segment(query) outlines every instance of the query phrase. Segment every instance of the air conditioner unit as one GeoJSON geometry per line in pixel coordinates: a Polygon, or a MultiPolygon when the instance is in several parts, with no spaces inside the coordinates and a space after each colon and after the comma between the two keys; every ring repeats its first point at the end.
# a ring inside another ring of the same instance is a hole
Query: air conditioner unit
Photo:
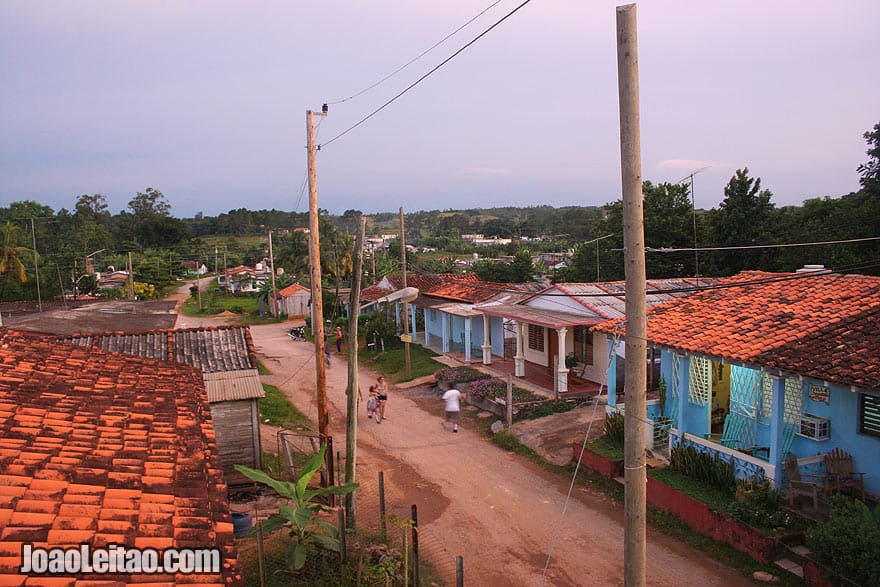
{"type": "Polygon", "coordinates": [[[799,429],[799,435],[816,440],[826,440],[830,439],[831,426],[830,425],[830,419],[819,417],[806,413],[801,415],[799,429]]]}

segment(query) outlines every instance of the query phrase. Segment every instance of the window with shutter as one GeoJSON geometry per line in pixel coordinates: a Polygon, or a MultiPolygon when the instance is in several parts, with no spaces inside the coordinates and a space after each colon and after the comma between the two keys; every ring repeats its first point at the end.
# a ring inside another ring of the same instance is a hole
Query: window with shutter
{"type": "Polygon", "coordinates": [[[540,326],[529,324],[528,327],[528,346],[530,349],[542,352],[544,351],[544,328],[540,326]]]}
{"type": "Polygon", "coordinates": [[[880,397],[861,394],[860,399],[859,430],[861,433],[880,437],[880,397]]]}

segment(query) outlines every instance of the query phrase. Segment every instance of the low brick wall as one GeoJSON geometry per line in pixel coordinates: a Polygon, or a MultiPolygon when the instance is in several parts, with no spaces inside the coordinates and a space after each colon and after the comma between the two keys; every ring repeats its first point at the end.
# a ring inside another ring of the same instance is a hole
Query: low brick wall
{"type": "MultiPolygon", "coordinates": [[[[613,479],[617,477],[622,477],[624,473],[623,465],[623,461],[612,460],[593,452],[586,448],[581,457],[581,466],[599,475],[608,479],[613,479]]],[[[572,443],[573,458],[577,460],[581,452],[581,443],[572,443]]]]}
{"type": "Polygon", "coordinates": [[[760,563],[764,564],[773,561],[782,548],[776,539],[765,536],[758,531],[736,520],[726,513],[714,511],[705,504],[649,476],[647,488],[647,501],[652,505],[675,516],[696,531],[717,541],[725,543],[737,550],[747,554],[760,563]]]}

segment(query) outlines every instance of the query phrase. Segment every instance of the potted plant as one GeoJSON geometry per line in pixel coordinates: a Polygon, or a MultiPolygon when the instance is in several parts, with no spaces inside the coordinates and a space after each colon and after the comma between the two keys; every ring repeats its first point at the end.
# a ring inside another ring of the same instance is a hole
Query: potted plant
{"type": "Polygon", "coordinates": [[[577,356],[574,352],[569,352],[565,357],[564,362],[566,367],[569,371],[567,377],[570,382],[573,375],[572,371],[579,363],[577,356]]]}

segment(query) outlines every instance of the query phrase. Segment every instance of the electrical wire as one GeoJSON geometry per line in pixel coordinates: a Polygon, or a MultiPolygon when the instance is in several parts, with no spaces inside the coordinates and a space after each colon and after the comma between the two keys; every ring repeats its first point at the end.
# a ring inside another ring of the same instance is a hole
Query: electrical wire
{"type": "Polygon", "coordinates": [[[356,93],[346,98],[325,102],[329,105],[333,105],[343,103],[353,99],[375,88],[420,59],[466,27],[503,0],[497,0],[473,17],[417,56],[371,85],[356,93]]]}
{"type": "Polygon", "coordinates": [[[532,0],[524,0],[524,1],[473,39],[452,54],[408,86],[403,90],[354,124],[345,130],[335,136],[325,143],[318,146],[323,148],[341,138],[383,110],[412,89],[483,37],[525,6],[532,0]]]}
{"type": "Polygon", "coordinates": [[[599,393],[595,399],[593,414],[586,429],[574,472],[563,504],[563,508],[556,526],[548,551],[546,562],[543,570],[540,584],[543,585],[546,579],[555,546],[558,539],[571,497],[589,437],[599,402],[598,401],[598,395],[601,395],[603,385],[607,389],[610,368],[614,364],[613,359],[615,355],[616,349],[619,344],[622,330],[619,324],[618,328],[611,346],[610,345],[608,360],[605,371],[604,381],[600,383],[599,393]]]}
{"type": "MultiPolygon", "coordinates": [[[[664,247],[658,248],[646,247],[645,252],[656,252],[660,253],[681,252],[692,252],[738,250],[777,248],[841,244],[880,240],[880,236],[844,240],[792,243],[753,245],[737,246],[715,247],[681,248],[668,248],[664,247]]],[[[624,250],[622,249],[611,249],[614,250],[624,250]]]]}

